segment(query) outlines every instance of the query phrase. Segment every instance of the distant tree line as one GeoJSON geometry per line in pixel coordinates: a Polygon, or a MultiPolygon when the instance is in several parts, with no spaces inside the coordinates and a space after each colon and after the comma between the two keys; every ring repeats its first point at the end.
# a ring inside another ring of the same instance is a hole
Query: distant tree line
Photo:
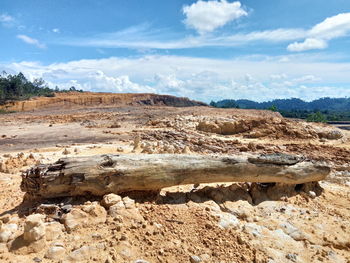
{"type": "Polygon", "coordinates": [[[53,97],[55,92],[61,92],[78,91],[82,92],[82,90],[78,90],[73,86],[68,90],[60,90],[56,85],[56,89],[50,89],[45,81],[41,78],[30,81],[21,73],[16,74],[12,75],[5,72],[0,73],[0,105],[5,103],[9,101],[26,100],[32,97],[40,96],[53,97]]]}
{"type": "Polygon", "coordinates": [[[350,98],[333,98],[325,97],[309,102],[304,101],[296,98],[286,99],[279,99],[266,102],[257,102],[249,100],[223,100],[215,102],[213,101],[209,104],[214,107],[225,108],[257,109],[266,109],[280,112],[284,117],[305,119],[309,121],[325,122],[328,121],[350,121],[350,98]]]}
{"type": "Polygon", "coordinates": [[[54,92],[47,85],[43,79],[36,79],[32,82],[27,79],[22,73],[15,75],[8,74],[4,71],[0,76],[0,104],[4,104],[8,101],[20,100],[24,100],[34,96],[54,96],[54,92]]]}

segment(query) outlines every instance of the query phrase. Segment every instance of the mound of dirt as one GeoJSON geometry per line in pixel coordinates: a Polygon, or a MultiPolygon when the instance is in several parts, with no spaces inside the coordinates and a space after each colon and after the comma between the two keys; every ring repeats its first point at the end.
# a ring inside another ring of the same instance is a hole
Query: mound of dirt
{"type": "Polygon", "coordinates": [[[143,93],[137,94],[128,93],[124,94],[120,93],[103,93],[81,92],[70,92],[66,93],[55,93],[55,97],[39,97],[24,101],[20,101],[10,102],[0,107],[0,109],[4,109],[10,111],[29,111],[41,109],[62,107],[67,108],[95,106],[110,106],[141,105],[147,105],[170,106],[179,107],[202,106],[207,106],[207,104],[198,101],[194,101],[184,97],[177,97],[168,95],[148,94],[143,93]]]}
{"type": "Polygon", "coordinates": [[[314,139],[321,138],[335,140],[343,137],[343,134],[338,130],[327,127],[317,127],[317,125],[311,125],[304,122],[300,122],[279,118],[262,118],[260,119],[245,119],[225,121],[218,120],[200,121],[196,128],[199,132],[200,131],[225,135],[243,134],[247,138],[255,138],[270,137],[278,139],[284,138],[303,139],[314,139]]]}

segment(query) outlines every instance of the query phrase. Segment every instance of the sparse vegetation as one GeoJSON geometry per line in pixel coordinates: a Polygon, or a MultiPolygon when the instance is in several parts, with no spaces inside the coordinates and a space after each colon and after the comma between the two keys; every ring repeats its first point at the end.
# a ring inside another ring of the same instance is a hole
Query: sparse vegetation
{"type": "Polygon", "coordinates": [[[319,111],[315,113],[313,113],[309,115],[308,116],[306,120],[309,122],[327,122],[327,118],[320,112],[319,111]]]}
{"type": "Polygon", "coordinates": [[[274,112],[277,112],[278,110],[278,109],[275,105],[271,105],[271,106],[266,109],[272,111],[274,112]]]}

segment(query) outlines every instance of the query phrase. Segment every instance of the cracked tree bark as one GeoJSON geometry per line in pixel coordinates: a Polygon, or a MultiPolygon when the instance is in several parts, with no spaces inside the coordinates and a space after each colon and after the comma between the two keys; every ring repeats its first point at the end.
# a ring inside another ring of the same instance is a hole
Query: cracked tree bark
{"type": "Polygon", "coordinates": [[[137,190],[156,191],[162,188],[185,184],[194,184],[224,182],[255,182],[266,183],[273,182],[291,184],[299,184],[323,180],[330,173],[330,169],[327,165],[310,160],[306,160],[295,156],[282,154],[264,155],[230,156],[190,155],[155,154],[154,155],[142,154],[126,155],[102,155],[86,157],[64,158],[53,164],[41,165],[32,168],[23,173],[22,178],[21,189],[32,197],[40,197],[49,198],[65,196],[73,196],[89,194],[100,196],[110,193],[119,193],[137,190]]]}

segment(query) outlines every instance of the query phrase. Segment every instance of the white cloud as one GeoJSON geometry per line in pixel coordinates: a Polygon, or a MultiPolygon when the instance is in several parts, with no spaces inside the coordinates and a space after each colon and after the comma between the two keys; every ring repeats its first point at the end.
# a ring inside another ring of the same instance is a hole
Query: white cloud
{"type": "Polygon", "coordinates": [[[90,91],[113,92],[149,92],[188,97],[208,102],[212,99],[216,100],[227,98],[237,99],[241,98],[252,99],[261,101],[270,99],[296,97],[310,99],[327,96],[342,96],[349,93],[350,87],[343,84],[350,83],[350,63],[320,62],[315,59],[315,54],[308,56],[304,55],[288,55],[288,62],[279,62],[281,57],[253,58],[242,57],[234,59],[216,59],[173,56],[145,56],[137,58],[120,58],[114,57],[102,59],[89,59],[44,65],[37,62],[23,62],[0,65],[0,70],[5,69],[15,72],[22,72],[31,79],[42,77],[47,81],[51,87],[69,88],[73,85],[77,88],[90,91]]]}
{"type": "Polygon", "coordinates": [[[60,33],[60,29],[58,28],[53,28],[52,31],[54,33],[60,33]]]}
{"type": "Polygon", "coordinates": [[[309,31],[309,35],[314,37],[317,38],[327,40],[345,36],[349,34],[350,32],[350,13],[343,13],[327,18],[323,21],[320,23],[316,25],[309,31]]]}
{"type": "Polygon", "coordinates": [[[325,20],[311,28],[306,34],[306,39],[302,42],[295,42],[287,46],[287,50],[294,52],[298,52],[317,49],[324,49],[328,47],[328,41],[337,38],[347,36],[350,32],[350,13],[343,13],[327,18],[325,20]]]}
{"type": "Polygon", "coordinates": [[[270,79],[274,81],[275,80],[282,80],[287,78],[287,75],[284,73],[280,74],[272,74],[270,75],[270,79]]]}
{"type": "Polygon", "coordinates": [[[281,29],[262,31],[257,31],[246,34],[237,33],[237,34],[221,36],[215,36],[203,35],[194,37],[176,38],[168,40],[161,40],[163,35],[157,35],[156,32],[147,32],[146,28],[141,27],[136,30],[123,30],[118,32],[94,36],[89,38],[80,38],[61,40],[54,44],[59,44],[77,46],[86,46],[100,48],[123,48],[146,49],[182,49],[189,48],[212,47],[233,47],[242,45],[251,42],[261,41],[268,42],[274,42],[276,43],[300,39],[304,37],[306,31],[299,29],[281,29]]]}
{"type": "Polygon", "coordinates": [[[184,21],[187,27],[193,28],[202,34],[204,33],[211,32],[218,28],[223,26],[226,24],[243,16],[247,16],[248,14],[241,6],[241,2],[234,2],[230,3],[225,0],[217,1],[204,1],[200,0],[195,3],[189,6],[187,5],[183,7],[183,12],[186,17],[184,21]]]}
{"type": "MultiPolygon", "coordinates": [[[[251,43],[258,42],[260,45],[268,43],[272,44],[293,42],[287,46],[287,50],[293,52],[298,52],[316,49],[324,49],[328,47],[328,42],[332,39],[339,37],[344,37],[350,33],[350,13],[343,13],[326,19],[308,30],[301,28],[280,28],[269,30],[265,30],[231,34],[227,33],[223,34],[214,33],[210,34],[203,34],[195,36],[185,36],[170,32],[165,29],[151,29],[149,24],[143,24],[130,27],[116,32],[100,34],[86,38],[72,38],[60,39],[52,42],[56,44],[75,46],[85,46],[99,48],[130,48],[139,50],[162,49],[181,49],[211,47],[231,47],[242,46],[251,43]]],[[[231,14],[231,17],[235,17],[234,12],[235,8],[241,12],[245,12],[241,7],[239,2],[215,1],[211,1],[205,2],[200,0],[189,6],[183,8],[187,15],[185,22],[189,26],[191,25],[201,32],[209,32],[229,22],[227,14],[231,14]],[[226,7],[221,10],[222,6],[226,7]]],[[[288,58],[284,57],[282,60],[286,62],[288,58]]]]}
{"type": "Polygon", "coordinates": [[[42,49],[47,47],[46,46],[46,45],[42,43],[38,40],[30,37],[26,35],[17,35],[17,38],[28,44],[33,45],[37,47],[42,49]]]}
{"type": "Polygon", "coordinates": [[[12,16],[5,14],[1,14],[0,17],[0,22],[2,22],[6,23],[15,21],[15,20],[12,16]]]}
{"type": "Polygon", "coordinates": [[[321,39],[310,38],[308,38],[303,41],[304,42],[295,42],[291,44],[288,45],[287,49],[288,51],[297,52],[305,51],[310,50],[319,49],[323,49],[327,48],[328,45],[326,41],[321,39]]]}
{"type": "Polygon", "coordinates": [[[247,82],[251,82],[253,79],[254,78],[250,75],[252,74],[246,73],[245,76],[245,81],[247,82]]]}
{"type": "Polygon", "coordinates": [[[181,92],[184,92],[186,82],[177,78],[175,74],[164,75],[160,74],[155,74],[154,79],[155,85],[156,83],[157,90],[159,93],[170,94],[181,94],[181,92]]]}
{"type": "Polygon", "coordinates": [[[322,79],[313,75],[305,75],[298,78],[295,78],[293,81],[297,83],[309,83],[316,82],[321,80],[322,79]]]}
{"type": "Polygon", "coordinates": [[[8,27],[12,27],[15,23],[16,22],[15,18],[5,13],[1,14],[0,15],[0,22],[3,26],[8,27]]]}

